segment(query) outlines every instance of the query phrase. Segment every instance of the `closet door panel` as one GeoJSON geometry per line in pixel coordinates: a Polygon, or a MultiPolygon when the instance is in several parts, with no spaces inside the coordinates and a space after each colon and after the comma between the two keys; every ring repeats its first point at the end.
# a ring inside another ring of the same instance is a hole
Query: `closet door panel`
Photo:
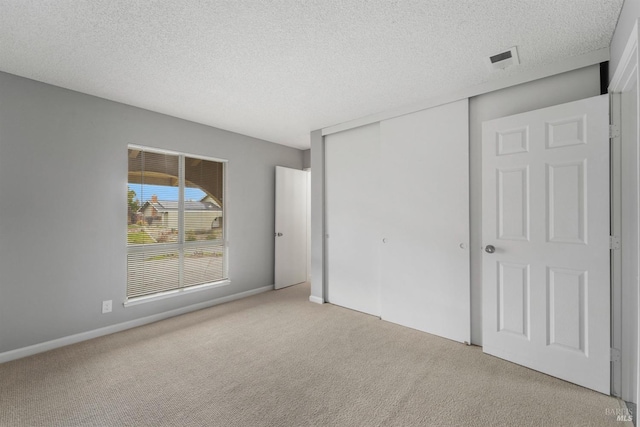
{"type": "Polygon", "coordinates": [[[470,342],[470,264],[469,241],[469,162],[468,99],[380,122],[380,168],[381,190],[378,194],[382,232],[380,249],[381,317],[389,321],[461,342],[470,342]]]}
{"type": "Polygon", "coordinates": [[[326,190],[325,197],[326,219],[327,301],[331,303],[376,316],[380,315],[379,259],[380,237],[380,208],[382,201],[380,195],[379,123],[325,136],[325,152],[326,190]]]}

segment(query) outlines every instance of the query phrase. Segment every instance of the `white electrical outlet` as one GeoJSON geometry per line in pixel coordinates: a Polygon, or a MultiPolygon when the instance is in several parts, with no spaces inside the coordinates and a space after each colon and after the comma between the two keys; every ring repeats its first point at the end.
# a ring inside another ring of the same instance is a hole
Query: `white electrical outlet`
{"type": "Polygon", "coordinates": [[[102,301],[102,312],[103,314],[108,313],[112,311],[112,300],[102,301]]]}

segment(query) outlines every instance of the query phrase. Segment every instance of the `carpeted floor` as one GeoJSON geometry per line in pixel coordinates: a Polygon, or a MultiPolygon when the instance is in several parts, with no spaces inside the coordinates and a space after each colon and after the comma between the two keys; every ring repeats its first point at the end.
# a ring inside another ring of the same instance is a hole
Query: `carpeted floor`
{"type": "Polygon", "coordinates": [[[484,354],[479,347],[470,347],[386,322],[370,316],[327,304],[319,305],[308,302],[308,284],[270,292],[0,365],[0,426],[422,426],[581,426],[632,425],[615,421],[622,404],[617,400],[484,354]]]}

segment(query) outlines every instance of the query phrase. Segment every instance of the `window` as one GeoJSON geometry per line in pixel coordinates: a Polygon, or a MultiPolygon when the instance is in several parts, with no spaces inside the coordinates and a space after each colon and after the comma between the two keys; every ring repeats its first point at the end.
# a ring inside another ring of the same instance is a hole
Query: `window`
{"type": "Polygon", "coordinates": [[[188,155],[131,146],[128,150],[127,229],[127,301],[179,292],[183,290],[223,281],[227,278],[224,215],[224,180],[225,162],[188,155]]]}

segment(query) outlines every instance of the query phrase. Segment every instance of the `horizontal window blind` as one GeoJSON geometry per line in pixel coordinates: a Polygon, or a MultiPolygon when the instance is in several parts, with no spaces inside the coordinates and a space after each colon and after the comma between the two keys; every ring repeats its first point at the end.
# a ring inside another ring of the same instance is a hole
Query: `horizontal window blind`
{"type": "Polygon", "coordinates": [[[127,300],[219,281],[227,278],[224,227],[224,162],[174,153],[168,153],[130,147],[128,151],[127,236],[128,251],[127,264],[127,300]]]}
{"type": "Polygon", "coordinates": [[[179,277],[179,250],[160,250],[148,250],[138,253],[129,253],[127,260],[128,281],[127,292],[127,297],[132,298],[176,289],[176,285],[179,277]]]}

